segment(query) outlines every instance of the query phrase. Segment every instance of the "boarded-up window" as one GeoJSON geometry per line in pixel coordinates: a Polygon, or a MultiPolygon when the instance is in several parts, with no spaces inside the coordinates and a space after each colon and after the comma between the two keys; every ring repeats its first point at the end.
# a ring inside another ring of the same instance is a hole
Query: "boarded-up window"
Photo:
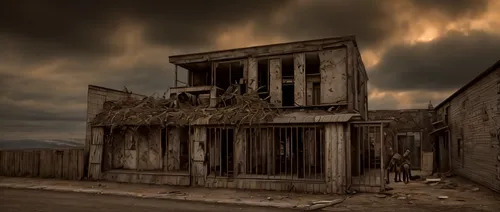
{"type": "Polygon", "coordinates": [[[168,127],[166,131],[166,138],[164,146],[166,146],[166,150],[164,153],[164,167],[163,167],[165,171],[188,171],[189,167],[189,128],[185,127],[168,127]]]}

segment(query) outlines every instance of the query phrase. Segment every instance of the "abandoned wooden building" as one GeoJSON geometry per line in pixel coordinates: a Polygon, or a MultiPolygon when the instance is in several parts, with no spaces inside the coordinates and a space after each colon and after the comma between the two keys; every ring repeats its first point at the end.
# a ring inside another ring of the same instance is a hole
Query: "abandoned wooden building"
{"type": "Polygon", "coordinates": [[[433,124],[435,130],[431,132],[436,142],[436,153],[439,160],[438,167],[442,172],[450,171],[479,183],[495,191],[500,192],[500,95],[500,61],[498,61],[467,84],[454,93],[435,108],[437,114],[433,124]]]}
{"type": "Polygon", "coordinates": [[[106,92],[90,93],[98,87],[89,87],[89,102],[94,108],[88,115],[88,130],[87,137],[89,157],[88,172],[89,178],[115,181],[230,188],[331,193],[343,193],[348,190],[377,191],[384,189],[383,176],[383,121],[368,120],[367,99],[367,76],[355,38],[351,36],[341,37],[192,54],[171,56],[168,61],[175,65],[176,80],[167,97],[146,97],[124,92],[120,100],[106,98],[106,92]],[[187,70],[187,80],[177,79],[177,73],[182,69],[187,70]]]}

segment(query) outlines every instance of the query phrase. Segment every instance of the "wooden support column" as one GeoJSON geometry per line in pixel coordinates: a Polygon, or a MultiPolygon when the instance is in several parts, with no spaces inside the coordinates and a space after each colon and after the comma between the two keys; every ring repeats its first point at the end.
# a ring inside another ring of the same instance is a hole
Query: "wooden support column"
{"type": "Polygon", "coordinates": [[[305,106],[306,104],[306,85],[305,64],[305,53],[301,53],[297,54],[294,54],[294,100],[295,104],[301,106],[305,106]]]}
{"type": "Polygon", "coordinates": [[[342,49],[338,49],[321,51],[319,55],[320,59],[321,85],[320,83],[321,95],[320,100],[322,104],[347,103],[348,90],[347,89],[347,67],[346,63],[347,57],[345,48],[340,48],[342,49]]]}
{"type": "Polygon", "coordinates": [[[306,84],[306,104],[309,105],[313,105],[313,81],[307,81],[306,84]]]}
{"type": "Polygon", "coordinates": [[[174,87],[178,87],[178,82],[177,84],[178,78],[178,65],[175,65],[175,71],[174,72],[175,76],[174,87]]]}
{"type": "Polygon", "coordinates": [[[207,128],[200,126],[194,126],[194,130],[192,150],[191,158],[192,164],[191,171],[192,181],[192,185],[197,186],[205,186],[206,176],[205,158],[205,154],[207,134],[207,128]]]}
{"type": "Polygon", "coordinates": [[[243,128],[238,130],[236,135],[236,139],[234,149],[234,162],[235,160],[234,167],[234,171],[236,176],[240,174],[245,173],[246,169],[245,148],[246,150],[246,129],[243,128]]]}
{"type": "Polygon", "coordinates": [[[91,131],[92,137],[90,148],[89,163],[88,174],[88,178],[92,180],[96,180],[100,179],[101,171],[102,156],[104,140],[104,128],[100,127],[93,127],[91,131]]]}
{"type": "Polygon", "coordinates": [[[270,101],[271,103],[276,105],[277,106],[282,106],[282,68],[281,59],[272,59],[269,61],[270,73],[270,101]]]}
{"type": "Polygon", "coordinates": [[[247,87],[249,90],[250,91],[256,91],[258,88],[258,60],[255,58],[250,57],[249,59],[248,57],[248,78],[247,87]]]}

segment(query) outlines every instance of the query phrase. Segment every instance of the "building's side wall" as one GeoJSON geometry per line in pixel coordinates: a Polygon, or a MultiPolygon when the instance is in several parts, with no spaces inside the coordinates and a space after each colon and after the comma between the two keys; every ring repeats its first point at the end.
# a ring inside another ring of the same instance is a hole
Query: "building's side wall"
{"type": "Polygon", "coordinates": [[[354,102],[354,109],[358,111],[361,115],[364,121],[368,119],[368,92],[367,87],[368,79],[366,75],[366,71],[360,54],[358,50],[354,48],[353,58],[354,62],[353,67],[354,65],[353,82],[354,87],[353,90],[353,95],[357,98],[353,100],[354,102]]]}
{"type": "Polygon", "coordinates": [[[454,172],[492,189],[500,192],[500,147],[498,137],[500,126],[500,97],[499,90],[500,70],[497,69],[452,99],[449,103],[437,108],[439,115],[442,120],[447,106],[449,106],[448,123],[451,139],[451,152],[452,168],[454,172]]]}
{"type": "MultiPolygon", "coordinates": [[[[90,85],[88,86],[87,103],[87,113],[86,130],[86,134],[84,154],[85,161],[88,161],[89,155],[90,145],[92,137],[91,132],[91,122],[96,115],[102,111],[104,102],[112,100],[117,100],[121,98],[126,97],[127,93],[122,91],[95,86],[90,85]]],[[[141,95],[133,94],[133,96],[138,97],[144,97],[141,95]]],[[[87,162],[85,166],[87,169],[87,162]]]]}

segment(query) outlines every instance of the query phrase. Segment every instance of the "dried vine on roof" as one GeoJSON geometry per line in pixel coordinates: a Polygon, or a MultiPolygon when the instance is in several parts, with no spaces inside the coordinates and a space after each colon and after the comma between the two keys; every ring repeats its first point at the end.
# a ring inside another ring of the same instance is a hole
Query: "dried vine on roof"
{"type": "Polygon", "coordinates": [[[112,128],[119,126],[134,126],[138,127],[143,126],[159,125],[163,127],[167,125],[186,125],[192,123],[197,120],[204,119],[205,123],[216,124],[230,124],[235,125],[259,123],[271,120],[281,112],[276,109],[264,99],[260,98],[257,92],[260,88],[255,91],[251,91],[241,95],[238,86],[232,85],[221,95],[217,108],[207,108],[206,106],[199,104],[200,100],[189,94],[184,93],[173,98],[160,97],[156,95],[149,96],[142,99],[133,97],[131,92],[127,90],[127,96],[116,101],[109,101],[105,103],[103,111],[96,116],[92,123],[95,126],[109,126],[112,128]]]}

